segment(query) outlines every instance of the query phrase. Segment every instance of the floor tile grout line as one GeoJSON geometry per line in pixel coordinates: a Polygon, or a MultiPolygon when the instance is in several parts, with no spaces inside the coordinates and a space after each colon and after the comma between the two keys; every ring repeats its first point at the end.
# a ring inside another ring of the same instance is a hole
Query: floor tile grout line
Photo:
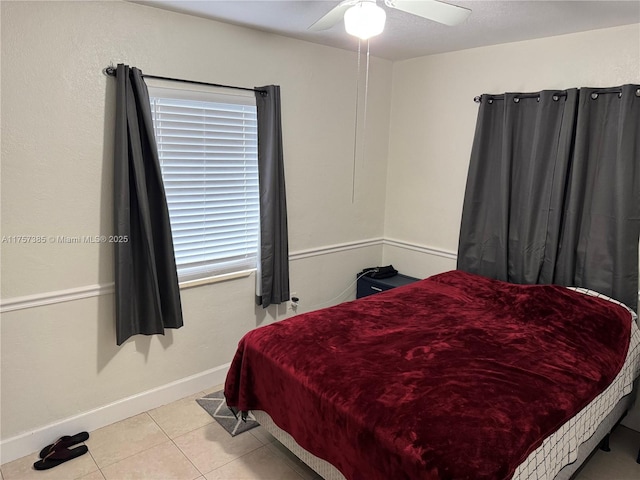
{"type": "MultiPolygon", "coordinates": [[[[106,476],[102,470],[116,464],[134,457],[141,454],[149,451],[162,445],[170,442],[177,447],[179,452],[188,460],[200,474],[199,476],[203,475],[197,467],[193,463],[188,457],[175,443],[171,438],[166,438],[168,439],[162,442],[123,458],[117,461],[104,466],[105,467],[98,467],[98,468],[105,479],[106,479],[106,476]]],[[[162,432],[166,435],[164,431],[162,432]]]]}
{"type": "MultiPolygon", "coordinates": [[[[277,449],[277,448],[273,441],[264,445],[276,458],[287,466],[302,479],[306,478],[298,471],[298,467],[293,460],[289,458],[277,449]]],[[[308,468],[310,468],[301,459],[300,461],[308,468]]],[[[281,444],[285,448],[283,444],[276,439],[274,441],[281,444]]]]}
{"type": "MultiPolygon", "coordinates": [[[[165,441],[159,443],[122,458],[116,461],[103,466],[100,466],[96,460],[98,467],[102,472],[102,469],[107,468],[112,465],[114,465],[120,462],[147,451],[171,440],[165,432],[159,426],[151,416],[152,415],[148,415],[148,412],[143,412],[137,415],[147,414],[147,415],[166,437],[165,441]]],[[[114,425],[121,422],[114,422],[108,426],[114,425]]],[[[133,418],[132,416],[128,418],[133,418]]]]}
{"type": "MultiPolygon", "coordinates": [[[[187,454],[177,445],[173,439],[170,439],[173,444],[177,449],[180,453],[180,454],[184,456],[190,464],[194,467],[197,472],[199,472],[199,476],[204,476],[205,474],[198,468],[187,454]]],[[[199,477],[194,477],[197,478],[199,477]]]]}
{"type": "MultiPolygon", "coordinates": [[[[257,440],[260,446],[249,451],[227,462],[222,464],[208,472],[202,472],[193,462],[186,453],[181,449],[179,445],[175,443],[174,439],[169,436],[157,421],[149,413],[149,415],[159,428],[165,433],[179,450],[202,476],[206,476],[214,471],[239,459],[250,453],[254,452],[261,448],[266,446],[267,444],[252,434],[253,438],[257,440]]],[[[174,437],[177,438],[209,425],[216,423],[214,418],[211,416],[211,421],[204,425],[198,427],[193,430],[174,437]]],[[[202,398],[207,395],[206,391],[201,391],[198,398],[202,398]]],[[[190,395],[183,398],[188,398],[190,395]]]]}
{"type": "MultiPolygon", "coordinates": [[[[199,474],[196,478],[195,476],[194,479],[205,475],[193,462],[185,452],[177,445],[175,441],[162,427],[153,417],[150,413],[149,416],[152,420],[164,434],[168,437],[171,442],[176,448],[186,459],[195,469],[199,474]]],[[[183,434],[184,435],[188,434],[198,429],[203,427],[201,426],[183,434]]],[[[183,435],[177,435],[176,438],[177,438],[183,435]]],[[[181,399],[176,401],[183,400],[181,399]]]]}
{"type": "MultiPolygon", "coordinates": [[[[102,473],[99,466],[98,465],[95,458],[91,452],[91,451],[88,447],[87,449],[87,453],[89,454],[97,469],[102,475],[104,478],[104,474],[102,474],[102,473]]],[[[92,471],[75,478],[77,480],[85,476],[94,472],[95,471],[92,471]]],[[[84,442],[81,443],[86,446],[86,443],[84,442]]]]}
{"type": "MultiPolygon", "coordinates": [[[[158,422],[155,420],[151,414],[148,415],[160,429],[169,439],[180,452],[194,467],[203,477],[216,470],[240,458],[245,455],[265,446],[262,441],[254,436],[258,441],[261,445],[257,448],[250,451],[223,464],[208,472],[202,472],[193,462],[189,457],[186,452],[183,451],[178,444],[175,443],[174,438],[171,438],[158,422]]],[[[175,437],[176,438],[186,435],[195,431],[199,429],[215,423],[215,419],[211,418],[211,421],[204,425],[200,426],[182,434],[175,437]]],[[[204,391],[200,392],[202,396],[206,395],[204,391]]],[[[186,397],[183,398],[188,398],[190,395],[186,397]]]]}
{"type": "Polygon", "coordinates": [[[255,452],[260,449],[265,447],[267,446],[263,444],[258,447],[246,452],[239,456],[234,458],[226,463],[222,464],[210,471],[201,475],[205,476],[208,475],[213,472],[238,460],[250,454],[255,452]]]}

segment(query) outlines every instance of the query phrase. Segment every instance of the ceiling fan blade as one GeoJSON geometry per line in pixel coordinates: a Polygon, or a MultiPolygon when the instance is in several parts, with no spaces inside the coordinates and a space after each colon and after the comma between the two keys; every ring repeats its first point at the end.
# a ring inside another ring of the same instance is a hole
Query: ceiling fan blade
{"type": "Polygon", "coordinates": [[[346,10],[358,2],[358,0],[345,0],[335,7],[309,27],[308,30],[315,31],[319,31],[326,30],[343,20],[346,10]]]}
{"type": "Polygon", "coordinates": [[[463,22],[470,14],[471,10],[439,1],[433,0],[392,0],[388,2],[385,1],[386,4],[393,7],[411,14],[419,16],[450,26],[458,25],[463,22]]]}

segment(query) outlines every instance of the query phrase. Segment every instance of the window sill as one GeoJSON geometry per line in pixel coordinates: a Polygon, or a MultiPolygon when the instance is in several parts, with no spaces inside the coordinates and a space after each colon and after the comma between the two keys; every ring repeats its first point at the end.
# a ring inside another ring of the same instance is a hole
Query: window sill
{"type": "Polygon", "coordinates": [[[245,270],[236,272],[208,277],[191,280],[179,281],[179,287],[181,290],[200,286],[210,284],[241,278],[244,278],[249,276],[257,270],[255,269],[245,270]]]}

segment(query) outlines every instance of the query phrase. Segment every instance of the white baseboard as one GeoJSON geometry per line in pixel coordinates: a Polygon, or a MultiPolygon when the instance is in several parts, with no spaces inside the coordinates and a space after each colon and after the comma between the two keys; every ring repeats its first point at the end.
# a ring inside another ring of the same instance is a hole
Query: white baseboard
{"type": "Polygon", "coordinates": [[[38,451],[46,445],[65,435],[71,435],[83,431],[91,432],[97,429],[116,422],[164,405],[215,386],[224,383],[230,364],[226,364],[179,380],[126,398],[81,414],[60,421],[35,430],[18,435],[0,442],[0,464],[6,463],[38,451]]]}

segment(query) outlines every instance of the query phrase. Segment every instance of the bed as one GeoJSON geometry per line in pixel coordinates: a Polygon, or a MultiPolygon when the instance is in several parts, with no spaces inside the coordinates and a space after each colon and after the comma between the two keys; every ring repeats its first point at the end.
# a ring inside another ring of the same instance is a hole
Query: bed
{"type": "Polygon", "coordinates": [[[640,369],[640,337],[633,312],[618,302],[559,286],[510,284],[459,271],[451,271],[402,287],[351,302],[305,314],[253,330],[240,341],[225,383],[226,404],[245,415],[250,411],[286,445],[324,477],[363,480],[411,479],[534,480],[568,478],[586,457],[585,449],[607,433],[629,407],[633,383],[640,369]]]}

